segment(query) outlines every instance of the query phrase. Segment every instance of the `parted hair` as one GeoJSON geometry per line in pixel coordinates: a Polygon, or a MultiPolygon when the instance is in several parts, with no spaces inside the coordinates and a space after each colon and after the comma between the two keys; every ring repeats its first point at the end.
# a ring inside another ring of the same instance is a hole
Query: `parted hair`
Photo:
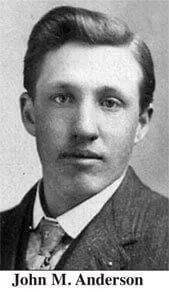
{"type": "Polygon", "coordinates": [[[59,48],[66,43],[71,41],[74,42],[79,42],[93,46],[101,45],[120,46],[128,46],[136,60],[140,64],[143,74],[143,79],[140,85],[140,110],[144,111],[153,100],[153,94],[155,87],[155,78],[153,61],[148,46],[138,36],[134,34],[124,22],[118,19],[99,12],[91,11],[86,9],[67,6],[61,6],[53,9],[43,16],[35,25],[31,33],[28,41],[28,45],[24,60],[24,87],[32,98],[34,98],[36,94],[35,89],[36,83],[39,76],[42,62],[47,52],[59,48]]]}

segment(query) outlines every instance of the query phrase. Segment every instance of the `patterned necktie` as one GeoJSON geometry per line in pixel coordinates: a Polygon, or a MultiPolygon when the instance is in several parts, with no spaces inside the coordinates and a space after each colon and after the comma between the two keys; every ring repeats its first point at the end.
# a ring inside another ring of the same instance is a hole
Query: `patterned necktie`
{"type": "Polygon", "coordinates": [[[70,240],[64,231],[58,223],[49,219],[42,218],[39,224],[37,229],[31,232],[28,244],[26,259],[27,268],[30,270],[53,270],[63,254],[66,250],[70,244],[70,240]]]}

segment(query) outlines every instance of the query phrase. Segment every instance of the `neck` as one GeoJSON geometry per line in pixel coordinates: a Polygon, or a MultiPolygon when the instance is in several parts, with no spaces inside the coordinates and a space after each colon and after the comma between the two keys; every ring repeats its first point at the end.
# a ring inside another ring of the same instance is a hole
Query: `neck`
{"type": "Polygon", "coordinates": [[[83,192],[83,190],[76,191],[70,189],[69,186],[63,185],[65,186],[60,186],[60,184],[58,184],[54,187],[52,182],[44,177],[43,179],[44,191],[44,203],[43,210],[47,209],[46,213],[48,216],[56,218],[58,216],[78,205],[84,201],[95,195],[95,193],[89,194],[83,192]]]}

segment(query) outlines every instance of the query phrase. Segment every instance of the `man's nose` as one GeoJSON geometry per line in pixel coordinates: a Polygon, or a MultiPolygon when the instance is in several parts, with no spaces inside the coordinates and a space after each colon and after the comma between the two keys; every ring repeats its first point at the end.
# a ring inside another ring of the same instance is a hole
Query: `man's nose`
{"type": "Polygon", "coordinates": [[[89,101],[78,106],[74,118],[74,136],[76,139],[92,141],[96,140],[98,137],[98,133],[99,135],[97,112],[95,106],[91,103],[89,101]]]}

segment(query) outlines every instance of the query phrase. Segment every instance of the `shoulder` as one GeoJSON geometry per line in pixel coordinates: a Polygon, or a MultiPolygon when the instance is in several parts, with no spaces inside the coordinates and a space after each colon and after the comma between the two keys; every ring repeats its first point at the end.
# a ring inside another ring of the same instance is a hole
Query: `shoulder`
{"type": "Polygon", "coordinates": [[[161,226],[162,230],[166,229],[168,227],[169,207],[169,199],[161,194],[157,193],[147,186],[139,179],[135,173],[134,172],[135,179],[134,177],[135,191],[133,195],[135,198],[135,202],[136,206],[140,206],[140,210],[142,215],[144,219],[144,225],[153,226],[151,225],[161,226]]]}
{"type": "Polygon", "coordinates": [[[23,198],[19,204],[7,210],[0,212],[1,231],[2,232],[4,231],[5,233],[5,229],[9,227],[7,226],[13,224],[18,223],[16,222],[21,220],[19,219],[25,214],[26,210],[29,206],[29,205],[33,205],[36,193],[37,183],[28,191],[28,192],[23,198]]]}
{"type": "Polygon", "coordinates": [[[135,205],[137,206],[137,204],[141,205],[142,207],[146,208],[147,211],[152,211],[151,213],[157,210],[158,213],[161,210],[167,210],[169,201],[168,198],[161,194],[153,190],[142,182],[135,172],[132,167],[129,167],[128,172],[126,176],[126,184],[129,188],[129,191],[131,195],[130,197],[135,205]]]}
{"type": "Polygon", "coordinates": [[[113,211],[112,213],[117,230],[120,238],[125,237],[141,238],[145,236],[145,234],[153,235],[153,233],[157,232],[167,236],[168,231],[169,211],[169,202],[168,198],[152,190],[147,186],[143,184],[134,171],[130,166],[126,175],[126,176],[117,192],[116,192],[112,198],[113,207],[113,211]]]}
{"type": "Polygon", "coordinates": [[[142,182],[138,177],[132,169],[133,173],[133,178],[134,192],[133,197],[134,195],[136,204],[140,204],[142,208],[145,213],[147,219],[153,218],[157,221],[159,217],[165,217],[169,215],[168,211],[169,203],[169,199],[163,195],[153,190],[142,182]]]}
{"type": "Polygon", "coordinates": [[[157,215],[161,216],[168,215],[168,206],[169,202],[168,198],[154,191],[143,183],[140,179],[135,172],[132,167],[129,167],[125,177],[121,185],[115,195],[113,201],[115,210],[119,214],[122,209],[122,219],[126,213],[131,215],[133,214],[139,213],[152,217],[157,215]],[[120,206],[120,211],[119,209],[120,206]]]}
{"type": "Polygon", "coordinates": [[[169,244],[168,240],[169,236],[168,229],[169,231],[169,202],[168,198],[152,190],[142,182],[135,173],[133,169],[129,168],[126,176],[114,199],[114,211],[113,215],[117,233],[120,240],[130,258],[130,269],[167,269],[169,261],[168,256],[169,252],[168,248],[169,244]]]}

